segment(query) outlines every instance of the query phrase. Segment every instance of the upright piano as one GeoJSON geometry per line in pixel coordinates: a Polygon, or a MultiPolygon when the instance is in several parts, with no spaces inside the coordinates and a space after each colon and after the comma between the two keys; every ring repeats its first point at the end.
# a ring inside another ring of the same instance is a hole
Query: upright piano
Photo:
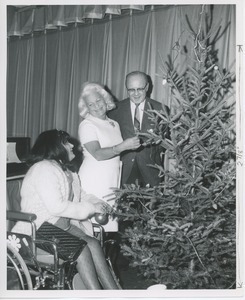
{"type": "Polygon", "coordinates": [[[28,137],[8,137],[7,140],[7,180],[24,177],[28,169],[26,162],[25,162],[30,152],[30,138],[28,137]]]}
{"type": "Polygon", "coordinates": [[[7,172],[6,176],[7,182],[6,181],[7,187],[7,194],[6,205],[7,209],[11,210],[15,210],[20,211],[20,202],[21,198],[20,195],[20,191],[23,179],[25,175],[28,170],[28,165],[26,164],[26,160],[30,152],[30,137],[7,137],[7,172]]]}

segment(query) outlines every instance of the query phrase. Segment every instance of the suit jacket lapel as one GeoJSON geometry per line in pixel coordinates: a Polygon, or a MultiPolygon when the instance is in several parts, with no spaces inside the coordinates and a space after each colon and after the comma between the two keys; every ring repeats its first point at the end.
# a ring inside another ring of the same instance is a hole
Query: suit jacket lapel
{"type": "Polygon", "coordinates": [[[128,101],[124,104],[126,104],[125,107],[125,113],[124,115],[128,125],[130,125],[128,126],[134,128],[134,125],[133,124],[131,112],[130,100],[129,98],[125,101],[128,101]]]}

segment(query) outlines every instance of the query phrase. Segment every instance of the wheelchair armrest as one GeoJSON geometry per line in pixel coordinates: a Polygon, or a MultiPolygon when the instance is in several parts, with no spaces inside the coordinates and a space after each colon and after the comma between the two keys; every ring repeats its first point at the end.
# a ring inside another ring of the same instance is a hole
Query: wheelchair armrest
{"type": "MultiPolygon", "coordinates": [[[[37,219],[36,215],[31,213],[27,213],[15,211],[7,211],[7,220],[18,221],[20,221],[29,222],[31,226],[31,235],[33,240],[35,240],[36,236],[36,225],[34,221],[37,219]]],[[[34,253],[35,254],[36,254],[36,250],[33,243],[32,249],[34,253]]]]}
{"type": "Polygon", "coordinates": [[[14,211],[7,211],[7,218],[8,220],[19,221],[33,222],[37,218],[35,214],[29,213],[20,212],[14,211]]]}

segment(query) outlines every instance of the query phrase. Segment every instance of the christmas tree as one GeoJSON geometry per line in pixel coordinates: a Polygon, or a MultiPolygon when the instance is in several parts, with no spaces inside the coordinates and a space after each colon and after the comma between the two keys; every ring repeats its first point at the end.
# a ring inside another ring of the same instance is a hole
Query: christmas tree
{"type": "MultiPolygon", "coordinates": [[[[236,172],[235,139],[235,122],[233,92],[234,75],[220,67],[217,60],[217,53],[210,42],[210,38],[215,35],[214,28],[206,24],[205,13],[202,9],[197,31],[190,29],[192,45],[186,54],[190,60],[185,69],[180,75],[175,68],[174,62],[162,63],[162,72],[163,84],[169,85],[171,97],[171,104],[168,110],[164,106],[161,112],[150,110],[149,115],[155,125],[155,131],[142,135],[150,142],[159,144],[163,147],[165,154],[165,165],[158,165],[150,166],[159,170],[159,176],[163,179],[160,185],[153,187],[140,187],[137,183],[115,190],[117,197],[115,209],[117,215],[122,221],[129,220],[134,224],[128,227],[123,234],[123,242],[121,246],[123,254],[129,257],[132,266],[136,267],[141,274],[157,283],[163,283],[170,289],[227,289],[236,287],[236,172]]],[[[182,46],[178,45],[180,55],[182,46]]]]}

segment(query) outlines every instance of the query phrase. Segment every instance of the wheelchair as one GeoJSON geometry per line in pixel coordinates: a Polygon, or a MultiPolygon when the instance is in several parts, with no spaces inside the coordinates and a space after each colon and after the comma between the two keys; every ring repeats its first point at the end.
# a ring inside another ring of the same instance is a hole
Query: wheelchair
{"type": "MultiPolygon", "coordinates": [[[[60,258],[56,241],[42,239],[38,239],[36,233],[36,226],[35,224],[36,214],[25,213],[16,211],[7,211],[7,218],[8,222],[17,221],[21,221],[30,223],[31,229],[31,236],[7,231],[7,290],[39,290],[43,289],[50,290],[82,290],[86,289],[80,278],[80,277],[76,270],[76,260],[70,258],[65,260],[60,258]],[[44,251],[42,247],[39,248],[40,245],[47,245],[53,249],[52,254],[44,251]]],[[[105,240],[104,238],[105,234],[102,226],[98,224],[92,224],[97,233],[97,237],[100,241],[103,250],[104,250],[107,263],[113,277],[120,290],[121,288],[119,280],[114,269],[110,254],[118,250],[119,245],[113,239],[105,240]]]]}

